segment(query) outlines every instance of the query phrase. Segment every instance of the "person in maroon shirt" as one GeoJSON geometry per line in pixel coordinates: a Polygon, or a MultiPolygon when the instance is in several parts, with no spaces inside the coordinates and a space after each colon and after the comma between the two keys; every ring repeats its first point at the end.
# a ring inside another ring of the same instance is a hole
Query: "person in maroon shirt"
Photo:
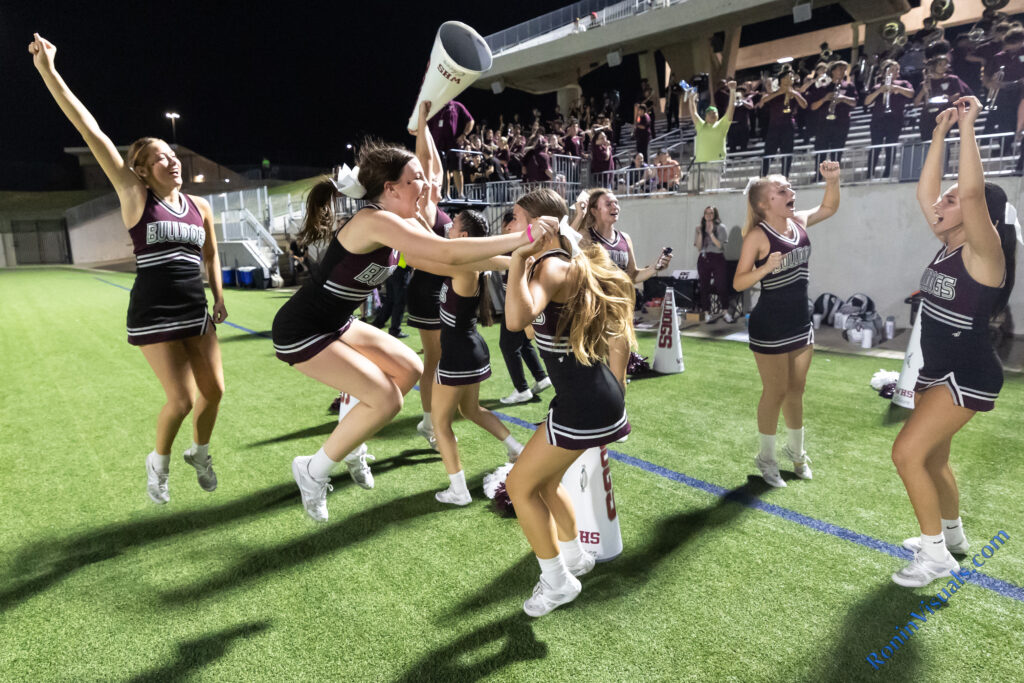
{"type": "Polygon", "coordinates": [[[579,125],[574,121],[570,121],[565,137],[562,140],[562,146],[566,155],[581,157],[583,153],[583,145],[579,135],[579,125]]]}
{"type": "Polygon", "coordinates": [[[636,150],[647,158],[649,144],[651,137],[651,119],[648,113],[648,107],[644,104],[640,104],[637,108],[638,112],[633,129],[633,136],[636,142],[636,150]]]}
{"type": "Polygon", "coordinates": [[[546,137],[538,136],[535,145],[527,149],[523,157],[523,179],[527,182],[541,182],[551,180],[553,176],[551,157],[548,151],[548,141],[546,137]]]}
{"type": "Polygon", "coordinates": [[[937,114],[963,95],[973,95],[971,89],[958,77],[949,71],[949,60],[947,55],[934,57],[927,62],[921,90],[914,98],[914,104],[922,104],[919,128],[922,142],[930,140],[935,126],[937,114]]]}
{"type": "Polygon", "coordinates": [[[727,133],[728,148],[730,152],[742,152],[747,150],[751,133],[751,122],[754,112],[754,106],[749,96],[746,84],[737,87],[737,102],[734,108],[733,121],[727,133]]]}
{"type": "MultiPolygon", "coordinates": [[[[986,66],[984,83],[994,95],[994,102],[989,104],[984,133],[989,134],[1014,132],[1016,126],[1017,112],[1021,96],[1020,80],[1024,77],[1024,28],[1014,27],[1006,32],[1002,42],[1003,50],[997,53],[986,66]]],[[[1013,142],[1011,137],[1007,136],[998,141],[1004,154],[1011,153],[1013,142]]]]}
{"type": "MultiPolygon", "coordinates": [[[[825,154],[818,154],[816,167],[828,157],[841,163],[842,150],[845,146],[851,124],[850,113],[857,103],[856,86],[845,77],[850,66],[847,62],[840,60],[831,64],[829,68],[831,82],[817,92],[818,99],[812,101],[811,108],[819,113],[818,127],[815,139],[815,150],[840,150],[825,154]]],[[[821,180],[820,169],[816,173],[817,180],[821,180]]]]}
{"type": "MultiPolygon", "coordinates": [[[[865,97],[865,107],[872,107],[872,116],[870,126],[872,146],[895,143],[899,141],[900,132],[903,126],[905,106],[914,98],[914,91],[909,81],[900,79],[900,67],[896,61],[889,59],[881,63],[880,83],[865,97]]],[[[870,149],[868,159],[868,177],[873,177],[879,150],[870,149]]],[[[883,177],[890,177],[893,147],[886,147],[883,177]]]]}
{"type": "MultiPolygon", "coordinates": [[[[602,173],[614,170],[615,166],[613,156],[613,150],[611,145],[604,130],[602,130],[597,133],[591,146],[591,172],[595,174],[602,173]]],[[[607,179],[602,185],[611,181],[607,179]]]]}
{"type": "Polygon", "coordinates": [[[450,194],[451,180],[455,183],[456,193],[461,196],[463,183],[461,160],[461,154],[449,151],[458,148],[457,141],[460,137],[468,136],[472,130],[475,122],[473,118],[466,107],[453,99],[433,115],[428,123],[428,128],[441,155],[447,171],[446,176],[446,194],[450,194]]]}
{"type": "Polygon", "coordinates": [[[782,158],[782,175],[789,176],[796,128],[795,115],[798,110],[807,107],[806,99],[793,87],[794,75],[793,70],[785,70],[780,74],[778,90],[763,97],[759,103],[759,107],[768,109],[768,123],[765,136],[764,157],[762,161],[761,176],[768,176],[771,163],[770,156],[778,154],[791,155],[782,158]]]}

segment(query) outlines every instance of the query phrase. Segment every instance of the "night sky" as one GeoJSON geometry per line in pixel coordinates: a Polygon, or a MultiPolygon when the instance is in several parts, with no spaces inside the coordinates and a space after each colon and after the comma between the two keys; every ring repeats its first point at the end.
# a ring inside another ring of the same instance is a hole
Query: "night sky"
{"type": "Polygon", "coordinates": [[[55,104],[34,67],[26,48],[35,30],[58,46],[57,69],[117,145],[144,135],[172,136],[165,111],[179,112],[178,142],[225,164],[256,164],[264,155],[275,163],[327,166],[343,158],[345,144],[368,132],[411,144],[404,131],[438,25],[455,18],[471,25],[485,36],[568,3],[562,2],[477,0],[336,2],[227,2],[221,0],[163,2],[0,0],[0,47],[2,51],[3,105],[0,110],[0,164],[5,165],[4,181],[20,166],[61,161],[64,146],[79,146],[83,142],[55,104]]]}

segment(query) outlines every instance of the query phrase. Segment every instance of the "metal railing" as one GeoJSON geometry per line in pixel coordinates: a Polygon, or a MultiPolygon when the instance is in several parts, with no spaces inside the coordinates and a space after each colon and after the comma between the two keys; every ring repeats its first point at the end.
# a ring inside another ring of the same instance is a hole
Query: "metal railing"
{"type": "Polygon", "coordinates": [[[255,241],[264,249],[275,256],[283,253],[272,235],[247,208],[223,210],[219,215],[222,237],[224,241],[255,241]]]}
{"type": "Polygon", "coordinates": [[[583,158],[578,156],[556,154],[552,154],[552,171],[555,180],[560,180],[572,183],[579,183],[581,178],[586,175],[582,172],[583,158]]]}
{"type": "Polygon", "coordinates": [[[665,165],[647,166],[640,168],[629,167],[615,170],[591,174],[591,187],[607,187],[620,196],[637,196],[672,193],[681,190],[682,174],[679,164],[665,165]]]}

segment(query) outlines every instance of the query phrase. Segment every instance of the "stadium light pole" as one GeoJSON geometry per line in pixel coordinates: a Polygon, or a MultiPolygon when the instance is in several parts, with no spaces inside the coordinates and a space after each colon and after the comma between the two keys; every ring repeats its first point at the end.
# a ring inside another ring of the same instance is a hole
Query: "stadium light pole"
{"type": "Polygon", "coordinates": [[[169,119],[171,123],[172,127],[172,143],[176,145],[176,121],[180,118],[180,114],[173,112],[165,112],[165,117],[169,119]]]}
{"type": "Polygon", "coordinates": [[[353,163],[355,163],[355,154],[353,145],[351,143],[347,143],[345,147],[347,151],[351,153],[353,157],[353,163]]]}

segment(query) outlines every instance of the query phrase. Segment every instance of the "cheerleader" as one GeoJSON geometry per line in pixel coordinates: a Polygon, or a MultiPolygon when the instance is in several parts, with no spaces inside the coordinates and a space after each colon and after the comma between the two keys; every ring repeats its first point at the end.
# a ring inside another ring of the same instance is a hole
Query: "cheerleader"
{"type": "Polygon", "coordinates": [[[761,295],[749,318],[749,347],[753,352],[762,383],[762,392],[757,411],[760,448],[755,463],[767,483],[775,487],[785,487],[775,457],[775,441],[780,408],[787,428],[787,442],[779,451],[793,462],[795,475],[803,479],[812,479],[810,460],[804,451],[803,392],[813,352],[814,335],[807,304],[808,263],[811,249],[806,229],[834,215],[840,205],[839,162],[823,161],[818,169],[826,181],[825,195],[820,205],[813,210],[795,211],[795,194],[785,176],[775,175],[753,179],[747,185],[748,208],[741,253],[732,287],[739,293],[761,282],[761,295]]]}
{"type": "Polygon", "coordinates": [[[632,326],[633,294],[631,280],[610,261],[605,250],[592,245],[583,253],[577,245],[580,236],[566,224],[567,206],[551,189],[539,189],[520,198],[514,207],[516,228],[529,230],[562,222],[562,233],[513,252],[509,270],[505,317],[510,330],[522,329],[531,324],[555,391],[545,422],[533,435],[508,475],[506,487],[526,537],[538,559],[542,575],[531,596],[524,604],[524,612],[537,618],[576,598],[582,588],[577,578],[593,569],[595,559],[581,547],[572,502],[560,482],[566,470],[586,448],[608,444],[630,433],[624,402],[625,370],[630,346],[636,345],[632,326]],[[615,338],[623,340],[623,344],[609,344],[615,338]]]}
{"type": "MultiPolygon", "coordinates": [[[[422,376],[422,362],[407,344],[351,316],[365,296],[388,278],[397,266],[399,250],[411,266],[433,272],[437,269],[459,264],[475,270],[474,263],[519,247],[544,235],[544,230],[495,237],[448,240],[412,225],[429,185],[419,160],[404,148],[369,142],[361,147],[358,175],[322,181],[310,190],[300,242],[307,244],[329,242],[314,280],[301,288],[277,313],[272,328],[276,356],[310,377],[360,400],[340,422],[316,455],[295,457],[291,466],[307,513],[316,521],[327,521],[326,493],[332,489],[329,477],[334,467],[344,458],[353,480],[364,489],[374,487],[363,442],[391,420],[402,408],[404,396],[422,376]],[[337,229],[334,208],[339,192],[369,201],[347,222],[337,229]]],[[[422,104],[418,137],[430,137],[424,127],[430,103],[422,104]]]]}
{"type": "MultiPolygon", "coordinates": [[[[479,404],[479,384],[491,375],[488,347],[476,328],[477,321],[486,326],[492,324],[494,315],[486,284],[486,272],[474,270],[454,271],[444,279],[440,292],[440,338],[441,356],[437,366],[431,407],[434,421],[434,435],[450,481],[449,488],[434,495],[439,502],[461,506],[469,505],[471,500],[451,423],[456,409],[467,419],[489,432],[506,446],[508,463],[514,463],[523,447],[494,414],[479,404]]],[[[453,239],[487,236],[487,223],[483,215],[476,211],[466,210],[458,214],[449,236],[453,239]]],[[[508,269],[508,257],[492,258],[492,269],[508,269]]]]}
{"type": "Polygon", "coordinates": [[[609,190],[604,188],[595,188],[582,193],[577,201],[577,210],[572,226],[582,234],[583,245],[597,244],[603,247],[614,264],[624,271],[634,284],[640,284],[649,279],[665,268],[671,260],[671,254],[663,250],[653,265],[638,268],[631,239],[627,233],[615,229],[621,212],[617,197],[609,190]]]}
{"type": "Polygon", "coordinates": [[[1016,213],[1000,186],[985,182],[974,128],[981,106],[977,97],[962,97],[938,115],[917,191],[917,199],[932,231],[943,245],[924,272],[921,282],[921,348],[923,359],[915,389],[915,408],[892,445],[892,459],[905,486],[922,534],[906,540],[903,546],[915,553],[913,561],[891,577],[900,586],[921,587],[959,567],[950,552],[964,554],[970,548],[961,525],[958,487],[949,463],[952,437],[979,411],[991,411],[1003,383],[1002,369],[988,331],[990,317],[1005,308],[1015,281],[1016,213]],[[960,138],[958,182],[940,195],[945,138],[952,126],[958,123],[960,138]]]}
{"type": "Polygon", "coordinates": [[[184,452],[184,460],[195,469],[201,489],[214,492],[218,484],[208,449],[224,387],[221,357],[214,326],[226,319],[212,210],[203,199],[182,193],[181,165],[170,145],[157,138],[146,137],[132,142],[124,160],[90,113],[65,84],[54,65],[56,46],[36,34],[28,47],[36,67],[55,101],[83,138],[118,195],[123,220],[132,241],[137,264],[137,275],[131,291],[127,320],[128,343],[139,347],[162,385],[167,399],[158,416],[155,448],[146,458],[147,494],[155,504],[169,502],[168,477],[170,454],[176,433],[190,410],[193,414],[193,444],[184,452]],[[208,313],[201,269],[205,268],[214,302],[212,319],[208,313]]]}

